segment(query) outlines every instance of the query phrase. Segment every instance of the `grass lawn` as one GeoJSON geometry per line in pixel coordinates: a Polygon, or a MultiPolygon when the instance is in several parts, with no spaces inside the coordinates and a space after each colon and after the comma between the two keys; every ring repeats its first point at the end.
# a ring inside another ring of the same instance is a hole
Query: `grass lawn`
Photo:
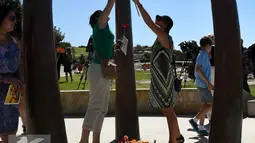
{"type": "MultiPolygon", "coordinates": [[[[80,76],[82,75],[78,74],[74,74],[73,77],[74,81],[72,82],[69,82],[65,83],[65,77],[61,77],[60,80],[59,85],[61,90],[76,90],[80,81],[80,76]]],[[[138,81],[148,81],[150,78],[150,72],[146,71],[145,72],[143,71],[137,71],[135,74],[137,82],[138,81]]],[[[137,83],[136,86],[138,88],[149,88],[149,84],[141,84],[137,83]]],[[[84,79],[84,77],[82,81],[79,89],[82,89],[83,87],[84,79]]],[[[85,89],[88,89],[88,82],[86,82],[85,89]]],[[[113,87],[111,88],[115,88],[115,81],[113,81],[113,87]]],[[[68,80],[70,81],[70,79],[68,80]]]]}
{"type": "MultiPolygon", "coordinates": [[[[136,84],[136,88],[149,88],[150,86],[150,84],[148,83],[142,83],[140,82],[149,81],[150,79],[150,72],[148,71],[137,71],[135,72],[136,84]]],[[[80,74],[74,74],[73,77],[74,81],[73,82],[65,82],[65,77],[61,77],[59,83],[60,90],[76,90],[80,81],[80,74]]],[[[183,84],[183,88],[190,88],[194,88],[195,87],[193,83],[193,81],[187,81],[186,86],[184,87],[184,82],[183,84]]],[[[251,92],[254,96],[255,94],[255,86],[250,86],[251,92]]],[[[84,78],[83,79],[79,89],[81,90],[83,88],[84,78]]],[[[88,89],[88,82],[86,82],[85,90],[86,89],[88,89]]],[[[112,87],[114,90],[115,86],[115,81],[113,81],[113,85],[112,87]]],[[[68,80],[70,81],[70,79],[68,80]]]]}
{"type": "Polygon", "coordinates": [[[81,55],[79,54],[83,52],[86,57],[88,54],[86,51],[86,48],[75,48],[76,54],[75,52],[75,57],[79,57],[81,55]]]}
{"type": "MultiPolygon", "coordinates": [[[[148,83],[142,83],[140,82],[149,81],[150,79],[150,72],[148,71],[137,71],[135,72],[136,84],[136,88],[149,88],[150,86],[150,84],[148,83]]],[[[80,74],[74,74],[73,77],[74,81],[73,82],[65,82],[65,77],[61,77],[60,80],[59,84],[60,90],[76,90],[80,81],[80,74]]],[[[194,88],[195,87],[193,83],[193,81],[187,81],[186,86],[184,87],[184,82],[183,84],[183,88],[190,88],[194,88]]],[[[250,86],[251,92],[254,96],[255,94],[255,86],[250,86]]],[[[83,88],[84,78],[83,79],[79,89],[81,90],[83,88]]],[[[86,89],[88,89],[88,82],[86,82],[85,90],[86,89]]],[[[115,89],[115,81],[113,81],[113,85],[112,88],[115,89]]],[[[70,81],[70,79],[68,80],[70,81]]]]}

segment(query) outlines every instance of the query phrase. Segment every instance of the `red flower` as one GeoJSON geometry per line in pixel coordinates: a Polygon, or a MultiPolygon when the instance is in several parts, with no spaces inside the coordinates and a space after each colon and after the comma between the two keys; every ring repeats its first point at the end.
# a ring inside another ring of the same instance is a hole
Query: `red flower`
{"type": "Polygon", "coordinates": [[[127,24],[122,24],[122,27],[125,29],[129,27],[129,25],[127,24]]]}

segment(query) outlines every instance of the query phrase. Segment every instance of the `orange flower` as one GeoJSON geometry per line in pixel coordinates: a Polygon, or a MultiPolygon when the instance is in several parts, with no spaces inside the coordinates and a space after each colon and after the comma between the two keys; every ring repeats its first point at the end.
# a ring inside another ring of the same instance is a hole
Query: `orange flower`
{"type": "Polygon", "coordinates": [[[57,50],[58,53],[65,53],[65,49],[60,47],[58,47],[57,50]]]}

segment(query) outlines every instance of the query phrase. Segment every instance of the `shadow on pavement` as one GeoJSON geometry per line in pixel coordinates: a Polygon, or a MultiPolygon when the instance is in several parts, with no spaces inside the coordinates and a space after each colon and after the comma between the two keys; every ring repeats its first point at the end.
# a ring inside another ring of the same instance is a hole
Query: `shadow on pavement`
{"type": "Polygon", "coordinates": [[[193,143],[208,143],[208,139],[206,137],[202,136],[197,136],[195,137],[191,137],[188,139],[199,140],[195,142],[193,143]]]}

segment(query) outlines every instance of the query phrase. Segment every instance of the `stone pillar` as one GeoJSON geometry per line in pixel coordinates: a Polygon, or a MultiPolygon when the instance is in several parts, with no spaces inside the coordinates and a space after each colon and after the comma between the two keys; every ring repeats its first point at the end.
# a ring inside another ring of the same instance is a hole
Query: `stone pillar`
{"type": "Polygon", "coordinates": [[[25,81],[27,89],[27,96],[26,101],[28,109],[27,108],[28,120],[28,134],[46,134],[51,135],[51,143],[67,143],[67,140],[65,127],[60,98],[60,94],[57,77],[56,66],[56,57],[53,39],[53,32],[52,9],[52,0],[23,0],[23,34],[25,58],[25,81]]]}
{"type": "Polygon", "coordinates": [[[214,25],[215,41],[215,62],[216,68],[215,75],[215,88],[214,105],[212,113],[212,117],[210,137],[210,143],[241,143],[243,104],[242,76],[242,70],[241,55],[240,32],[238,14],[236,0],[211,0],[214,25]]]}
{"type": "Polygon", "coordinates": [[[133,54],[133,47],[132,32],[131,17],[131,13],[130,0],[116,0],[116,39],[122,38],[123,32],[122,24],[127,24],[129,25],[126,31],[126,37],[128,38],[129,42],[128,41],[127,55],[125,55],[121,52],[116,52],[116,59],[118,76],[118,80],[116,82],[116,109],[115,107],[116,113],[116,139],[124,135],[128,135],[131,139],[133,138],[138,139],[140,138],[139,133],[139,126],[137,109],[136,88],[135,78],[133,54]]]}

